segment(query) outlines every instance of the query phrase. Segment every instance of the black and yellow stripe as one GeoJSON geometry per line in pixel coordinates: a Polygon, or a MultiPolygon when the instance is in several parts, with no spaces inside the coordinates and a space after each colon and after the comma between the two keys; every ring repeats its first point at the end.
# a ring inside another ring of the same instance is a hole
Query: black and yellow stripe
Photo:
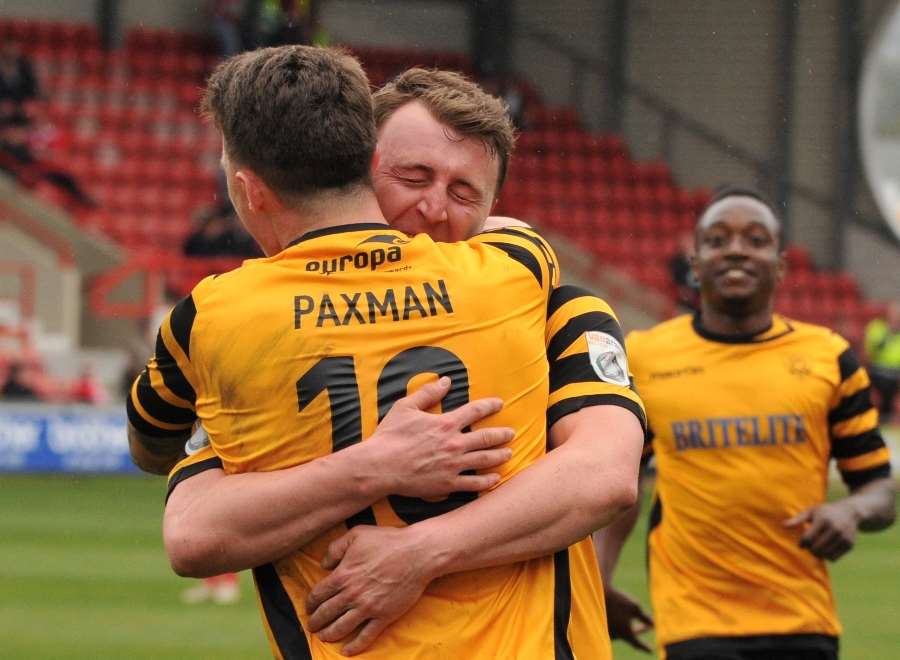
{"type": "Polygon", "coordinates": [[[196,309],[192,297],[188,296],[177,304],[164,321],[157,335],[155,355],[134,382],[126,406],[129,421],[140,434],[156,437],[182,436],[190,431],[196,419],[195,408],[196,392],[185,372],[190,369],[190,337],[196,315],[196,309]]]}
{"type": "Polygon", "coordinates": [[[497,230],[493,233],[503,234],[516,237],[523,238],[538,247],[542,253],[550,269],[550,280],[554,287],[558,284],[558,263],[556,255],[549,243],[545,240],[536,232],[533,229],[521,227],[509,227],[497,230]]]}
{"type": "Polygon", "coordinates": [[[207,447],[197,454],[183,459],[175,466],[169,476],[167,485],[166,502],[168,500],[177,485],[189,478],[211,469],[223,469],[223,464],[221,459],[215,454],[211,448],[207,447]]]}
{"type": "Polygon", "coordinates": [[[274,565],[270,563],[252,569],[266,623],[281,657],[285,660],[313,660],[308,641],[292,601],[281,581],[274,565]]]}
{"type": "Polygon", "coordinates": [[[554,614],[553,618],[554,636],[554,660],[574,660],[574,655],[568,637],[568,630],[571,617],[572,601],[572,589],[569,559],[569,548],[556,552],[553,557],[554,569],[554,614]]]}
{"type": "Polygon", "coordinates": [[[878,414],[871,400],[871,388],[869,378],[852,349],[847,347],[837,358],[841,381],[836,391],[828,417],[831,439],[831,455],[836,459],[838,468],[846,484],[852,489],[858,488],[873,480],[890,476],[889,452],[878,429],[878,414]]]}
{"type": "Polygon", "coordinates": [[[624,346],[624,337],[615,314],[606,302],[580,287],[565,284],[553,291],[548,302],[547,341],[547,355],[550,367],[550,382],[547,421],[549,427],[563,417],[588,406],[603,405],[619,405],[636,415],[646,430],[646,418],[642,403],[634,388],[611,384],[600,379],[591,364],[585,333],[595,331],[611,336],[624,346]]]}
{"type": "Polygon", "coordinates": [[[500,249],[511,258],[526,268],[534,277],[540,287],[548,294],[558,284],[559,272],[559,264],[555,253],[546,241],[536,232],[528,228],[517,227],[494,230],[480,234],[472,240],[481,243],[500,249]]]}

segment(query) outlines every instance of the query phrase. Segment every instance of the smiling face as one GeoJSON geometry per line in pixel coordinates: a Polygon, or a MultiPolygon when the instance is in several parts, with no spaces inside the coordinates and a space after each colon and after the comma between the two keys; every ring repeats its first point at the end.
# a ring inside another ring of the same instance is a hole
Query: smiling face
{"type": "Polygon", "coordinates": [[[783,279],[785,265],[779,246],[780,225],[766,206],[753,198],[736,196],[726,198],[710,207],[698,224],[696,231],[696,253],[693,263],[693,270],[700,284],[701,296],[705,304],[726,315],[742,318],[772,306],[775,287],[783,279]]]}
{"type": "Polygon", "coordinates": [[[478,232],[493,207],[499,172],[499,160],[482,141],[474,137],[462,136],[440,122],[417,100],[398,108],[384,123],[379,132],[373,182],[376,196],[384,216],[393,227],[411,235],[425,232],[438,241],[456,241],[463,240],[478,232]]]}

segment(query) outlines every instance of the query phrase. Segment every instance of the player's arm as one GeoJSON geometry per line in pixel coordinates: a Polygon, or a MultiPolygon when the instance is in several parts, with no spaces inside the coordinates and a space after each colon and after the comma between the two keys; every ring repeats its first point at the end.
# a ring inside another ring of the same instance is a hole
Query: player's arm
{"type": "Polygon", "coordinates": [[[640,516],[644,486],[644,478],[640,475],[638,485],[638,495],[636,503],[610,524],[594,532],[592,536],[596,555],[604,586],[608,630],[612,640],[620,639],[637,649],[648,653],[652,650],[639,636],[654,626],[653,619],[633,596],[615,587],[613,583],[613,577],[622,550],[627,540],[633,531],[640,516]]]}
{"type": "Polygon", "coordinates": [[[425,386],[395,404],[368,440],[302,465],[278,471],[225,475],[221,462],[209,447],[181,462],[171,476],[164,518],[164,544],[174,570],[182,576],[201,577],[242,570],[282,558],[390,493],[419,497],[444,497],[452,492],[485,490],[496,483],[496,473],[460,474],[469,470],[487,470],[510,459],[510,449],[497,447],[513,438],[511,429],[487,428],[464,433],[462,429],[501,409],[499,399],[479,399],[451,412],[438,415],[424,412],[439,403],[449,389],[449,378],[425,386]]]}
{"type": "Polygon", "coordinates": [[[637,496],[637,474],[643,433],[638,419],[626,408],[610,405],[598,405],[584,408],[559,420],[550,431],[558,447],[495,491],[460,509],[422,523],[422,535],[430,535],[435,575],[439,575],[514,562],[546,555],[562,549],[609,523],[634,504],[637,496]]]}
{"type": "Polygon", "coordinates": [[[553,450],[495,490],[458,509],[404,529],[356,528],[330,546],[324,562],[338,569],[312,590],[308,606],[312,613],[308,625],[326,641],[338,641],[366,623],[347,648],[354,653],[371,643],[384,627],[412,605],[432,579],[450,573],[516,562],[557,552],[605,525],[634,504],[637,492],[637,477],[644,436],[644,413],[639,399],[630,387],[619,325],[605,303],[574,287],[560,287],[550,300],[548,355],[551,365],[551,391],[548,419],[553,450]],[[595,357],[610,348],[614,358],[602,368],[591,366],[595,357]],[[588,343],[587,331],[600,333],[594,348],[588,343]],[[567,306],[556,323],[555,310],[567,306]],[[335,619],[349,608],[354,614],[335,619]]]}
{"type": "Polygon", "coordinates": [[[157,438],[151,435],[141,433],[129,422],[127,426],[127,433],[131,458],[133,463],[143,471],[151,474],[162,475],[168,474],[175,464],[184,457],[183,447],[189,436],[185,433],[164,438],[157,438]]]}
{"type": "Polygon", "coordinates": [[[196,421],[195,408],[196,392],[192,384],[193,368],[188,357],[190,353],[190,339],[196,312],[192,297],[188,296],[177,304],[163,322],[158,332],[154,355],[133,384],[126,402],[129,447],[133,462],[145,472],[166,475],[183,455],[183,448],[196,421]]]}
{"type": "Polygon", "coordinates": [[[807,508],[785,522],[786,527],[803,527],[799,543],[818,557],[834,561],[854,547],[857,531],[877,531],[889,526],[895,521],[896,484],[890,473],[889,453],[878,428],[878,414],[870,399],[870,382],[867,374],[850,348],[845,348],[838,360],[841,381],[835,392],[828,418],[831,432],[832,456],[836,459],[838,468],[850,491],[847,497],[807,508]]]}
{"type": "Polygon", "coordinates": [[[586,536],[634,504],[637,488],[637,470],[643,433],[640,422],[631,411],[612,405],[586,407],[556,422],[553,433],[567,438],[561,445],[493,491],[460,508],[405,528],[358,526],[330,545],[322,564],[335,571],[312,589],[307,604],[309,629],[326,641],[337,642],[351,636],[343,651],[351,655],[368,647],[389,624],[409,609],[433,579],[451,573],[511,563],[551,554],[586,536]],[[597,429],[604,429],[601,442],[597,442],[597,429]]]}

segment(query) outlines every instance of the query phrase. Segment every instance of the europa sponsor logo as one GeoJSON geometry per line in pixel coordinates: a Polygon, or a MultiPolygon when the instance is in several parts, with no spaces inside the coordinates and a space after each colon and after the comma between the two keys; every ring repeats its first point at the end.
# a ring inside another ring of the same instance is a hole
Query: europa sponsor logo
{"type": "Polygon", "coordinates": [[[375,270],[382,264],[399,262],[402,258],[401,248],[397,246],[393,246],[386,248],[376,248],[329,259],[306,262],[306,272],[319,273],[327,275],[338,272],[343,272],[350,268],[357,270],[375,270]]]}

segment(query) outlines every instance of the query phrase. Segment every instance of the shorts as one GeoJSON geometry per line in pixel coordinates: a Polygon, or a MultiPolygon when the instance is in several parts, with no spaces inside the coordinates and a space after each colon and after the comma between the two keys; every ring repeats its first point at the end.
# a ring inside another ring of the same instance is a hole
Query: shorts
{"type": "Polygon", "coordinates": [[[832,636],[812,634],[778,635],[735,637],[717,637],[699,638],[666,645],[666,660],[838,660],[838,639],[832,636]]]}

